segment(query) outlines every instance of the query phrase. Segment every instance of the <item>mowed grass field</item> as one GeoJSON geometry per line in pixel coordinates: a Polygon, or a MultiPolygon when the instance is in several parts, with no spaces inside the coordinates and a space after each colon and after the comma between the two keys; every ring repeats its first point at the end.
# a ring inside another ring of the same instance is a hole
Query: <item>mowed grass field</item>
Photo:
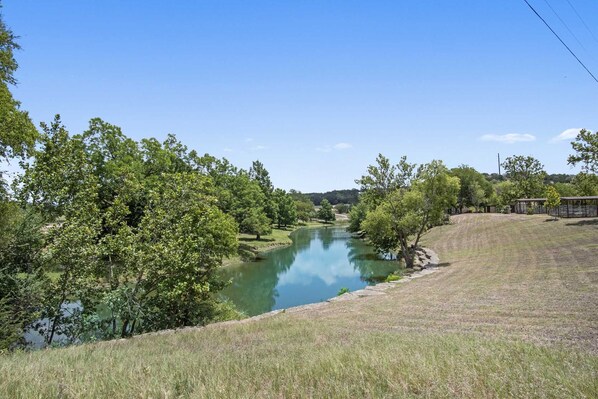
{"type": "Polygon", "coordinates": [[[266,319],[232,323],[67,348],[0,356],[0,398],[260,398],[331,397],[348,398],[418,398],[439,397],[492,398],[497,397],[598,398],[598,219],[566,219],[549,223],[544,216],[483,214],[454,216],[452,224],[433,229],[423,243],[437,251],[444,265],[435,273],[391,288],[383,295],[336,302],[302,312],[289,311],[266,319]]]}

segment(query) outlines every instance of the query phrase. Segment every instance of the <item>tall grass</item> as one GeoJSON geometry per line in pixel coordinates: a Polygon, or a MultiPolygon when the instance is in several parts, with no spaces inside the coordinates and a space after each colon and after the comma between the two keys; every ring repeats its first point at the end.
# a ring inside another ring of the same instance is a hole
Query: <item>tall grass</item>
{"type": "Polygon", "coordinates": [[[598,357],[575,351],[566,351],[519,342],[496,340],[461,334],[398,334],[387,332],[367,332],[333,328],[307,320],[289,322],[286,317],[255,323],[210,328],[174,334],[141,337],[135,339],[8,356],[0,363],[0,397],[36,398],[41,397],[86,398],[151,398],[200,397],[212,398],[303,397],[372,398],[387,397],[456,397],[475,398],[498,397],[543,397],[566,398],[598,397],[598,357]]]}

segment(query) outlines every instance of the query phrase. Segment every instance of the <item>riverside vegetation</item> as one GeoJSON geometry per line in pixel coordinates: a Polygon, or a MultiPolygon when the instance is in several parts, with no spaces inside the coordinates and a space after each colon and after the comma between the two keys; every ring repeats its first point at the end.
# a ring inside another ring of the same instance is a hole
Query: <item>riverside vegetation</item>
{"type": "Polygon", "coordinates": [[[19,48],[15,36],[0,18],[0,159],[19,163],[22,169],[10,185],[2,173],[0,180],[0,397],[362,397],[400,396],[519,397],[598,397],[597,267],[596,224],[593,220],[544,222],[545,216],[473,214],[447,218],[448,209],[479,211],[489,204],[505,208],[516,198],[549,195],[555,205],[560,195],[598,195],[598,132],[580,131],[567,162],[583,169],[570,183],[547,183],[543,165],[533,157],[513,155],[504,161],[505,177],[489,178],[465,164],[449,170],[439,159],[417,166],[402,158],[395,164],[381,154],[357,182],[361,190],[349,213],[349,228],[368,240],[380,254],[397,254],[406,268],[414,267],[414,256],[420,244],[434,248],[446,267],[441,272],[394,288],[386,295],[346,303],[340,302],[308,312],[286,312],[267,320],[217,324],[202,328],[26,353],[23,332],[37,328],[50,347],[60,334],[76,342],[103,340],[242,318],[236,309],[217,295],[227,285],[217,272],[227,259],[252,259],[256,253],[288,238],[290,228],[317,217],[328,223],[334,216],[329,199],[322,199],[317,215],[310,198],[298,192],[275,188],[265,166],[256,160],[248,170],[188,148],[173,135],[161,142],[151,137],[136,141],[125,135],[120,128],[98,118],[91,119],[87,131],[71,135],[58,117],[37,129],[10,91],[17,65],[13,52],[19,48]],[[63,310],[75,301],[81,305],[70,315],[63,310]]]}
{"type": "Polygon", "coordinates": [[[431,230],[423,239],[424,245],[437,251],[442,263],[441,271],[388,290],[386,295],[331,303],[319,309],[305,312],[286,312],[267,319],[209,326],[201,328],[70,347],[65,349],[12,354],[0,357],[0,397],[9,397],[169,397],[439,397],[590,397],[598,396],[598,279],[597,225],[590,220],[561,220],[547,224],[543,215],[466,214],[454,217],[452,223],[431,230]]]}

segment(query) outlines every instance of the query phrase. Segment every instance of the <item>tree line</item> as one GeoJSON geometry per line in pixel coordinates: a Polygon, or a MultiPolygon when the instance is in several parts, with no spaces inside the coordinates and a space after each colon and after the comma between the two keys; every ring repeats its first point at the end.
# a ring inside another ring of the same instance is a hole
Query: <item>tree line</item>
{"type": "Polygon", "coordinates": [[[23,172],[14,179],[10,188],[4,173],[0,172],[0,350],[22,346],[24,331],[37,328],[49,346],[60,333],[75,339],[123,337],[142,332],[205,323],[239,317],[232,305],[218,301],[216,294],[226,285],[215,272],[225,258],[241,253],[238,242],[238,233],[254,234],[257,239],[271,232],[272,226],[285,227],[314,217],[314,206],[307,196],[273,187],[267,168],[256,160],[248,171],[238,168],[228,161],[191,151],[171,134],[162,143],[153,137],[136,141],[125,135],[119,127],[97,118],[90,120],[88,130],[72,135],[57,116],[38,131],[27,113],[12,96],[9,86],[17,83],[13,75],[17,68],[14,52],[19,49],[15,36],[0,18],[0,160],[20,163],[23,172]]]}
{"type": "Polygon", "coordinates": [[[416,249],[423,234],[432,227],[445,223],[451,211],[483,211],[485,206],[491,205],[509,211],[512,203],[519,198],[547,198],[546,207],[551,208],[557,207],[560,202],[560,196],[598,196],[598,133],[582,129],[572,143],[574,153],[566,159],[570,165],[581,165],[581,172],[567,182],[553,182],[549,180],[541,162],[530,156],[517,155],[506,158],[502,164],[506,176],[492,180],[466,164],[449,170],[441,161],[437,160],[419,166],[408,162],[404,155],[396,165],[380,153],[374,165],[368,166],[367,173],[355,181],[360,187],[359,202],[351,208],[349,215],[349,231],[363,233],[380,254],[397,253],[407,268],[413,268],[416,249]]]}

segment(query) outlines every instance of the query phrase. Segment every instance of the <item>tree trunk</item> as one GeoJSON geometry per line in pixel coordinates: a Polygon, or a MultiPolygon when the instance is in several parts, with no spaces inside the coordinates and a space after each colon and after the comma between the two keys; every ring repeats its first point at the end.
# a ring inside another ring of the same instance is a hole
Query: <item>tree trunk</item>
{"type": "Polygon", "coordinates": [[[261,236],[258,232],[258,234],[256,234],[256,240],[258,240],[258,242],[261,238],[261,236]]]}
{"type": "Polygon", "coordinates": [[[57,309],[56,315],[53,319],[50,334],[47,341],[47,345],[51,345],[54,337],[58,321],[59,321],[62,314],[62,305],[66,299],[66,287],[68,283],[69,274],[67,269],[63,275],[62,283],[61,288],[61,298],[58,304],[57,309]]]}

